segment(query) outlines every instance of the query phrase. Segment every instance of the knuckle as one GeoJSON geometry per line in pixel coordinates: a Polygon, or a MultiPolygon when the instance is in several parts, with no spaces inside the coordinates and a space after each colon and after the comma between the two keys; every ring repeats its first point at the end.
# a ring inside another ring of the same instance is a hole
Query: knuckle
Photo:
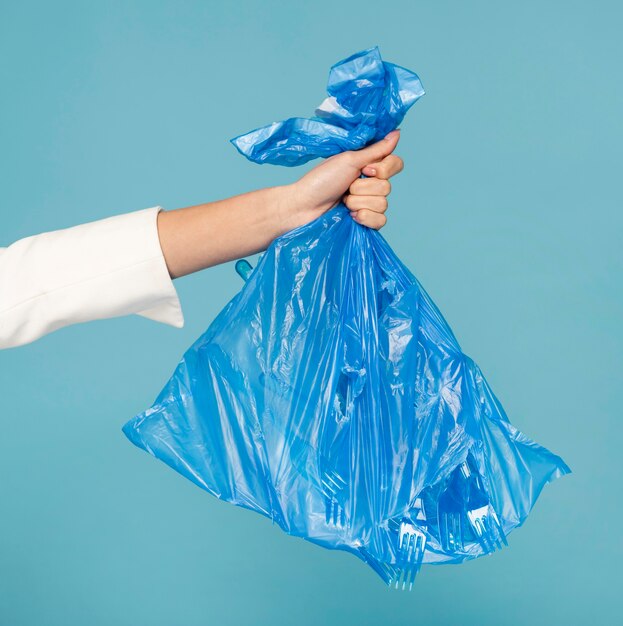
{"type": "Polygon", "coordinates": [[[376,168],[377,171],[376,176],[377,180],[378,180],[382,181],[387,179],[388,177],[388,164],[386,161],[382,161],[376,168]]]}
{"type": "Polygon", "coordinates": [[[358,221],[366,226],[370,220],[370,216],[371,212],[369,209],[359,209],[357,216],[358,221]]]}
{"type": "Polygon", "coordinates": [[[388,180],[384,180],[380,182],[381,186],[381,193],[386,196],[390,194],[391,190],[391,184],[388,180]]]}
{"type": "Polygon", "coordinates": [[[365,179],[357,179],[350,185],[349,190],[351,194],[360,195],[361,195],[363,186],[364,186],[363,183],[365,183],[365,179]]]}

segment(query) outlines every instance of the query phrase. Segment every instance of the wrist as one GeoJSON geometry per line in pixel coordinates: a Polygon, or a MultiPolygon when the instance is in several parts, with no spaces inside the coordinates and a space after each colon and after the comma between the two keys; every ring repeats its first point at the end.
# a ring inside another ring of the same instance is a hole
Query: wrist
{"type": "Polygon", "coordinates": [[[309,201],[305,192],[299,184],[299,180],[294,183],[279,187],[278,211],[279,235],[285,234],[287,232],[312,221],[319,217],[324,211],[320,208],[313,206],[309,201]]]}

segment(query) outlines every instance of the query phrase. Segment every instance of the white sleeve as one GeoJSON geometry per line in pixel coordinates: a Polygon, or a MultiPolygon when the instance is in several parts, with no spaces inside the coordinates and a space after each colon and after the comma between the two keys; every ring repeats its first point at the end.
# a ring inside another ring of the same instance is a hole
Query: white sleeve
{"type": "Polygon", "coordinates": [[[76,323],[131,314],[135,313],[177,327],[183,326],[184,321],[179,299],[168,272],[158,238],[157,217],[160,206],[105,219],[62,230],[42,234],[20,240],[5,248],[0,248],[0,349],[28,343],[56,329],[76,323]]]}

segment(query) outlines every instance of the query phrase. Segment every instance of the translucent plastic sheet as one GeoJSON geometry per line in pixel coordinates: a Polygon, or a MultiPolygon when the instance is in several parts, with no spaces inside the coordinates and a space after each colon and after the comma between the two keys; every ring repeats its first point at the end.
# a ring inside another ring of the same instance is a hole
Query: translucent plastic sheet
{"type": "MultiPolygon", "coordinates": [[[[459,562],[491,552],[505,544],[508,533],[523,522],[546,483],[570,471],[562,460],[512,427],[477,365],[466,356],[434,303],[378,232],[356,224],[342,204],[315,221],[278,238],[268,249],[242,289],[187,352],[152,407],[126,424],[123,430],[131,440],[216,497],[267,516],[287,532],[329,548],[349,551],[370,565],[386,582],[409,588],[422,563],[459,562]]],[[[272,162],[279,160],[279,145],[268,142],[266,148],[272,162]]]]}

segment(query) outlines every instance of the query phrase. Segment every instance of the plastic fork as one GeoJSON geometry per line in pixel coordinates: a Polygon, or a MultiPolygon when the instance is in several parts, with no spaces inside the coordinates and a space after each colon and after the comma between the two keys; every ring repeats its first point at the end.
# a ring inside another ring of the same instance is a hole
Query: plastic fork
{"type": "MultiPolygon", "coordinates": [[[[342,504],[343,498],[343,492],[347,485],[346,481],[333,469],[325,456],[318,453],[317,457],[320,464],[320,489],[324,496],[325,502],[325,515],[326,523],[338,526],[345,526],[345,512],[342,504]]],[[[335,408],[338,412],[340,420],[344,418],[352,401],[352,390],[347,378],[341,374],[338,384],[338,388],[335,400],[336,404],[335,408]]],[[[300,461],[307,458],[308,453],[316,453],[314,448],[300,438],[296,438],[293,442],[291,452],[293,453],[294,461],[300,473],[310,479],[308,473],[300,461]]],[[[245,259],[239,259],[235,265],[235,271],[245,282],[249,279],[254,267],[245,259]]]]}
{"type": "Polygon", "coordinates": [[[397,561],[396,574],[394,584],[396,589],[411,590],[416,576],[420,569],[423,561],[426,543],[426,536],[409,518],[405,518],[400,522],[399,533],[399,552],[397,561]]]}
{"type": "MultiPolygon", "coordinates": [[[[345,522],[343,505],[345,488],[347,484],[335,466],[343,465],[344,445],[348,440],[342,436],[335,440],[324,455],[319,455],[322,489],[325,497],[326,519],[327,524],[343,526],[345,522]]],[[[353,396],[352,384],[345,374],[341,373],[338,380],[334,400],[335,424],[349,419],[352,410],[353,396]]]]}
{"type": "Polygon", "coordinates": [[[325,497],[325,511],[326,523],[344,527],[345,521],[344,507],[340,504],[341,498],[341,493],[348,484],[333,470],[325,470],[322,475],[321,480],[323,493],[325,497]]]}
{"type": "Polygon", "coordinates": [[[416,576],[422,565],[427,542],[427,536],[425,532],[427,525],[426,517],[422,505],[422,501],[419,497],[415,502],[413,508],[409,511],[409,515],[400,519],[389,520],[388,527],[396,534],[397,542],[397,553],[396,564],[392,569],[393,574],[390,581],[396,589],[411,590],[416,576]]]}
{"type": "Polygon", "coordinates": [[[302,477],[310,481],[323,496],[325,507],[325,520],[328,525],[345,526],[345,515],[343,503],[347,483],[335,470],[331,469],[329,461],[314,448],[311,444],[299,437],[294,437],[290,447],[290,457],[293,465],[302,477]],[[318,462],[319,477],[315,472],[310,473],[307,463],[309,459],[314,459],[314,467],[318,462]]]}
{"type": "Polygon", "coordinates": [[[488,504],[479,508],[467,511],[467,516],[471,526],[480,544],[485,552],[492,553],[497,549],[501,549],[504,545],[508,545],[504,531],[495,511],[491,505],[488,504]]]}
{"type": "Polygon", "coordinates": [[[439,529],[442,548],[445,552],[460,552],[464,550],[463,531],[463,516],[461,512],[455,511],[439,511],[439,529]]]}
{"type": "Polygon", "coordinates": [[[466,479],[470,474],[466,462],[451,474],[445,487],[439,496],[437,504],[437,516],[440,542],[443,550],[447,552],[459,552],[464,550],[464,525],[467,520],[465,516],[466,479]]]}
{"type": "Polygon", "coordinates": [[[472,471],[467,461],[460,466],[460,472],[467,484],[466,512],[468,521],[475,536],[485,552],[490,553],[502,548],[503,545],[508,545],[503,528],[482,484],[478,473],[472,471]]]}
{"type": "Polygon", "coordinates": [[[467,540],[468,528],[486,553],[491,553],[507,544],[505,533],[497,515],[486,494],[478,474],[471,469],[468,460],[458,467],[449,479],[447,487],[441,494],[438,501],[438,520],[441,545],[444,551],[451,552],[464,551],[467,540]]]}

